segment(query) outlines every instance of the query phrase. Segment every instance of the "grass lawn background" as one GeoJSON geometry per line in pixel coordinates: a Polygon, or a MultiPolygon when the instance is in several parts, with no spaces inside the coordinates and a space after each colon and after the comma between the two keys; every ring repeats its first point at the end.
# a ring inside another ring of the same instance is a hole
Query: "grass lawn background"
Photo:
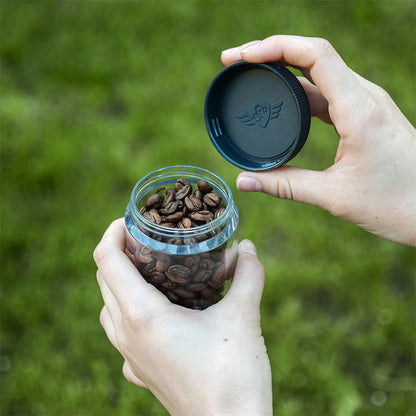
{"type": "MultiPolygon", "coordinates": [[[[234,182],[239,170],[226,162],[211,145],[203,122],[203,104],[208,85],[221,67],[220,50],[279,33],[324,37],[330,40],[351,68],[386,89],[414,125],[415,121],[415,4],[410,1],[181,1],[119,1],[1,1],[1,359],[1,415],[167,415],[151,393],[126,382],[121,373],[122,359],[107,340],[98,320],[102,304],[91,253],[110,221],[123,215],[131,190],[138,179],[155,168],[175,164],[194,164],[214,171],[229,183],[240,211],[239,237],[254,240],[267,274],[262,306],[262,326],[272,366],[275,413],[283,416],[326,415],[410,415],[415,413],[415,250],[380,239],[317,208],[256,194],[237,193],[234,182]]],[[[338,140],[334,129],[315,119],[306,146],[291,164],[312,169],[325,169],[333,162],[338,140]]]]}

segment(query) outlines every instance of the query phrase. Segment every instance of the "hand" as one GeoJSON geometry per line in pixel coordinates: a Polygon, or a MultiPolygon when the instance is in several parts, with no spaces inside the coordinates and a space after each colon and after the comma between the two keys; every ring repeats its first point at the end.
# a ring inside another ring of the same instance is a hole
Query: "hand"
{"type": "Polygon", "coordinates": [[[125,359],[123,373],[127,380],[140,386],[149,388],[172,415],[272,415],[271,369],[260,327],[260,313],[259,308],[264,282],[264,269],[257,258],[255,246],[248,239],[239,244],[238,257],[233,283],[227,295],[218,303],[202,311],[190,310],[173,304],[155,288],[146,282],[124,253],[126,238],[131,238],[125,228],[124,221],[120,219],[111,224],[94,252],[94,258],[98,267],[97,278],[105,304],[99,317],[109,339],[125,359]]]}
{"type": "Polygon", "coordinates": [[[237,187],[244,191],[261,191],[280,198],[284,198],[317,206],[327,210],[334,215],[352,222],[372,233],[392,241],[416,246],[416,133],[413,127],[383,89],[361,77],[349,68],[329,43],[323,39],[278,35],[259,41],[255,41],[223,52],[221,58],[225,66],[240,60],[258,63],[273,61],[299,68],[305,76],[299,78],[308,96],[312,114],[333,125],[341,138],[333,165],[321,172],[307,170],[285,165],[267,173],[242,172],[237,179],[237,187]]]}

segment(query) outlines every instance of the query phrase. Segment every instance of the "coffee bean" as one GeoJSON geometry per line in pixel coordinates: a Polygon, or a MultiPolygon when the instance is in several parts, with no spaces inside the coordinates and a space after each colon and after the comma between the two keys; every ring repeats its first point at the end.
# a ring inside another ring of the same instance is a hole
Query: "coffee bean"
{"type": "Polygon", "coordinates": [[[173,223],[168,222],[164,222],[159,225],[170,228],[176,228],[176,225],[173,223]]]}
{"type": "Polygon", "coordinates": [[[167,244],[178,245],[182,245],[182,239],[178,237],[172,237],[174,238],[170,238],[167,240],[167,244]]]}
{"type": "Polygon", "coordinates": [[[201,260],[199,264],[201,268],[212,269],[214,267],[215,263],[212,259],[208,258],[205,258],[201,260]]]}
{"type": "Polygon", "coordinates": [[[159,213],[166,216],[175,213],[178,209],[178,202],[176,201],[172,201],[167,204],[162,208],[159,211],[159,213]]]}
{"type": "Polygon", "coordinates": [[[187,207],[189,211],[197,211],[201,210],[202,206],[202,203],[200,199],[199,199],[195,196],[187,196],[184,201],[186,206],[187,207]]]}
{"type": "Polygon", "coordinates": [[[217,209],[214,214],[214,219],[216,219],[220,217],[225,211],[225,207],[220,207],[222,208],[217,209]]]}
{"type": "Polygon", "coordinates": [[[190,256],[186,256],[185,260],[184,261],[184,265],[188,267],[195,266],[193,265],[198,265],[200,261],[200,257],[197,255],[194,255],[190,256]]]}
{"type": "Polygon", "coordinates": [[[200,294],[201,294],[202,297],[206,299],[210,299],[214,298],[217,293],[218,292],[214,289],[209,287],[207,287],[203,289],[200,294]]]}
{"type": "Polygon", "coordinates": [[[151,283],[156,284],[156,285],[162,283],[166,280],[165,277],[165,275],[161,272],[156,271],[152,273],[151,272],[150,279],[151,283]]]}
{"type": "Polygon", "coordinates": [[[226,268],[225,264],[221,264],[213,275],[209,282],[208,283],[211,287],[216,288],[217,288],[221,287],[226,279],[226,268]]]}
{"type": "Polygon", "coordinates": [[[192,189],[191,185],[185,185],[176,192],[175,196],[176,200],[182,200],[191,193],[192,189]]]}
{"type": "Polygon", "coordinates": [[[159,287],[163,290],[167,290],[176,288],[178,286],[177,283],[174,282],[170,280],[166,280],[160,284],[159,283],[159,287]]]}
{"type": "Polygon", "coordinates": [[[196,212],[191,212],[189,215],[190,219],[195,221],[198,222],[206,223],[212,221],[213,217],[213,216],[212,212],[208,211],[200,211],[196,212]]]}
{"type": "Polygon", "coordinates": [[[190,182],[187,180],[183,178],[178,178],[175,184],[175,190],[178,191],[184,187],[190,185],[190,182]]]}
{"type": "Polygon", "coordinates": [[[176,223],[182,219],[183,217],[183,213],[179,211],[180,212],[176,212],[167,216],[167,221],[171,223],[176,223]]]}
{"type": "Polygon", "coordinates": [[[165,292],[165,296],[173,303],[175,303],[179,301],[179,297],[171,291],[170,290],[165,292]]]}
{"type": "Polygon", "coordinates": [[[188,218],[182,218],[177,224],[177,228],[187,229],[192,227],[192,223],[190,219],[188,218]]]}
{"type": "Polygon", "coordinates": [[[161,219],[159,214],[157,210],[156,209],[152,209],[149,211],[144,212],[143,216],[150,221],[154,223],[159,224],[161,223],[161,219]]]}
{"type": "Polygon", "coordinates": [[[152,262],[154,259],[152,255],[152,250],[142,246],[137,255],[137,259],[139,263],[147,264],[152,262]]]}
{"type": "Polygon", "coordinates": [[[187,267],[182,265],[176,264],[170,266],[166,272],[166,276],[171,280],[177,283],[182,284],[186,283],[187,280],[190,275],[190,269],[187,267]]]}
{"type": "Polygon", "coordinates": [[[212,187],[208,182],[204,180],[200,180],[197,184],[199,190],[203,193],[207,193],[211,192],[213,188],[212,187]]]}
{"type": "Polygon", "coordinates": [[[195,282],[197,283],[192,283],[187,286],[187,289],[192,292],[197,292],[201,291],[207,287],[207,284],[204,282],[195,282]]]}
{"type": "Polygon", "coordinates": [[[202,200],[203,196],[202,192],[198,189],[196,189],[192,194],[192,195],[200,200],[202,200]]]}
{"type": "Polygon", "coordinates": [[[207,204],[207,206],[212,207],[216,207],[220,204],[221,200],[221,198],[217,195],[214,193],[206,193],[203,198],[203,202],[207,204]]]}
{"type": "MultiPolygon", "coordinates": [[[[160,272],[165,272],[169,266],[171,262],[170,263],[170,259],[168,255],[162,255],[164,256],[160,256],[156,261],[156,265],[155,266],[157,271],[160,272]]],[[[159,254],[161,254],[160,252],[159,254]]]]}
{"type": "Polygon", "coordinates": [[[145,205],[147,209],[156,208],[157,208],[161,207],[164,200],[164,196],[160,194],[156,193],[156,194],[151,195],[147,200],[145,205]]]}
{"type": "Polygon", "coordinates": [[[181,298],[190,299],[194,299],[196,296],[197,295],[193,292],[186,289],[182,287],[178,287],[178,288],[172,290],[174,294],[180,297],[181,298]]]}
{"type": "Polygon", "coordinates": [[[174,201],[175,201],[175,190],[170,188],[171,189],[167,189],[166,194],[166,195],[163,202],[162,207],[163,208],[167,205],[174,201]]]}
{"type": "Polygon", "coordinates": [[[196,283],[205,282],[210,278],[211,272],[211,271],[207,269],[203,269],[201,270],[200,270],[195,273],[193,278],[192,281],[196,283]]]}

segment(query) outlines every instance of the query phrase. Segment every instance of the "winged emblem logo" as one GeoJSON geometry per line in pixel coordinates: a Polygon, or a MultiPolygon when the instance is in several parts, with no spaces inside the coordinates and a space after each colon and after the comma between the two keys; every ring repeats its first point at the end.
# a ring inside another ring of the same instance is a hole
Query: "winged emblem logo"
{"type": "Polygon", "coordinates": [[[248,126],[258,125],[259,126],[265,128],[269,122],[269,120],[278,117],[282,107],[283,102],[282,100],[271,104],[267,103],[257,103],[251,106],[251,108],[246,112],[238,114],[235,117],[237,118],[248,126]]]}

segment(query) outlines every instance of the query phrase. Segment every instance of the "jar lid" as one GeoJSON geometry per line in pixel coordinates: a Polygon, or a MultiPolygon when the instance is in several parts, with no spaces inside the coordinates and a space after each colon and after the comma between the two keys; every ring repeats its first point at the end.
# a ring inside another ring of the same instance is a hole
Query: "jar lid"
{"type": "Polygon", "coordinates": [[[277,63],[254,64],[241,61],[230,65],[219,72],[210,85],[206,95],[204,115],[206,127],[211,140],[221,155],[231,163],[242,169],[253,171],[265,171],[273,169],[292,159],[300,150],[306,141],[310,126],[310,107],[305,91],[295,75],[285,67],[277,63]]]}

